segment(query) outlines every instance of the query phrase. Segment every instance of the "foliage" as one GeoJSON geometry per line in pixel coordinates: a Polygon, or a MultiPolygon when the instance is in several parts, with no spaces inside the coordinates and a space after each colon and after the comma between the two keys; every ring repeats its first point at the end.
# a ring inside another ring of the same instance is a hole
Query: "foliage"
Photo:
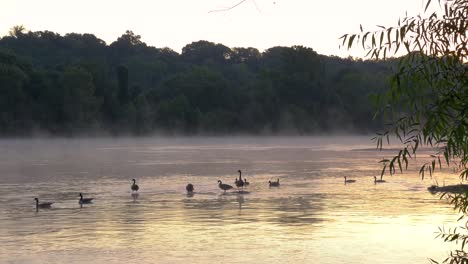
{"type": "MultiPolygon", "coordinates": [[[[423,178],[428,172],[431,177],[437,167],[442,168],[443,164],[458,167],[461,180],[468,178],[468,73],[468,45],[468,0],[448,0],[443,3],[439,2],[439,10],[422,16],[408,17],[399,20],[396,26],[390,27],[379,26],[381,30],[364,32],[361,25],[361,33],[342,36],[342,44],[350,48],[357,45],[362,46],[372,59],[385,59],[390,55],[398,54],[398,50],[405,49],[407,54],[399,59],[396,72],[391,79],[391,88],[381,95],[374,97],[375,103],[381,107],[378,114],[390,117],[391,121],[383,133],[378,134],[376,138],[378,148],[382,148],[383,142],[393,135],[405,146],[393,158],[382,161],[384,165],[382,175],[386,172],[392,174],[407,168],[409,161],[416,156],[417,151],[423,146],[428,146],[435,150],[430,160],[421,167],[420,174],[423,178]]],[[[440,233],[447,241],[463,241],[461,249],[445,261],[452,263],[468,263],[468,256],[463,252],[466,236],[455,232],[451,234],[440,233]]],[[[466,197],[466,193],[461,196],[447,196],[457,209],[463,209],[462,213],[466,214],[467,200],[459,197],[466,197]]],[[[426,13],[431,4],[431,0],[427,0],[425,9],[426,13]]]]}
{"type": "Polygon", "coordinates": [[[307,134],[347,130],[351,132],[365,133],[381,126],[383,120],[372,120],[372,108],[368,101],[370,94],[386,89],[385,78],[389,77],[391,62],[374,62],[323,56],[308,48],[300,46],[286,47],[274,47],[262,52],[254,48],[232,48],[203,40],[187,44],[179,54],[167,48],[148,47],[133,31],[127,31],[110,45],[91,34],[68,33],[64,36],[48,31],[30,32],[20,25],[12,29],[9,35],[0,39],[0,136],[26,135],[41,132],[63,135],[95,133],[95,130],[115,135],[124,134],[144,135],[156,132],[192,134],[279,133],[307,134]]]}

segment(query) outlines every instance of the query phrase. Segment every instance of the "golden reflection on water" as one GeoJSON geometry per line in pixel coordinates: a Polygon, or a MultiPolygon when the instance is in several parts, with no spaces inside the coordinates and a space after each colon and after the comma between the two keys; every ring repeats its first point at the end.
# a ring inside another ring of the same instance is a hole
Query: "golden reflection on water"
{"type": "MultiPolygon", "coordinates": [[[[116,142],[111,141],[73,142],[69,145],[59,142],[41,142],[26,151],[24,143],[4,143],[13,155],[4,158],[0,176],[0,263],[176,263],[189,261],[195,263],[413,263],[427,262],[427,258],[443,259],[451,247],[434,238],[437,227],[443,224],[452,224],[456,217],[448,205],[425,190],[430,182],[420,180],[416,171],[385,178],[387,183],[374,185],[373,178],[379,171],[376,152],[370,151],[351,151],[357,143],[337,145],[335,140],[330,140],[333,144],[308,138],[246,144],[225,143],[205,141],[187,146],[149,140],[116,142]],[[234,191],[224,194],[217,187],[217,179],[232,185],[238,168],[242,168],[251,184],[243,195],[234,191]],[[52,209],[35,212],[32,200],[37,195],[44,201],[56,201],[52,209]],[[77,196],[80,191],[95,199],[95,203],[79,207],[77,196]],[[131,178],[137,178],[141,189],[138,196],[132,195],[130,190],[131,178]],[[195,185],[195,195],[186,196],[185,186],[189,181],[195,185]],[[267,182],[278,177],[282,180],[280,188],[269,188],[267,182]],[[358,182],[344,185],[344,175],[358,182]],[[40,159],[45,163],[37,168],[36,161],[40,159]],[[67,153],[67,160],[62,162],[62,153],[67,153]],[[21,162],[11,157],[21,157],[21,162]]],[[[449,183],[457,180],[456,176],[446,173],[441,175],[449,183]]],[[[362,146],[362,139],[356,141],[362,146]]]]}

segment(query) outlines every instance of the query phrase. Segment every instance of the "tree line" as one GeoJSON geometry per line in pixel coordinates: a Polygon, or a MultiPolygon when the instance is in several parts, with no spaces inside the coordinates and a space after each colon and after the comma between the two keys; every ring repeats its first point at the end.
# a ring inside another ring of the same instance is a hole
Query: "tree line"
{"type": "Polygon", "coordinates": [[[109,45],[94,35],[70,33],[63,36],[49,31],[28,32],[22,27],[14,27],[9,35],[0,38],[0,136],[26,136],[41,132],[57,135],[83,135],[95,133],[105,133],[113,135],[145,135],[154,133],[175,134],[313,134],[340,131],[364,133],[383,127],[383,118],[373,119],[374,108],[369,98],[388,89],[387,80],[395,63],[391,60],[363,60],[320,55],[310,48],[301,46],[283,47],[274,47],[261,52],[254,48],[233,48],[202,40],[185,45],[180,54],[168,48],[156,48],[143,43],[140,36],[128,31],[109,45]]]}

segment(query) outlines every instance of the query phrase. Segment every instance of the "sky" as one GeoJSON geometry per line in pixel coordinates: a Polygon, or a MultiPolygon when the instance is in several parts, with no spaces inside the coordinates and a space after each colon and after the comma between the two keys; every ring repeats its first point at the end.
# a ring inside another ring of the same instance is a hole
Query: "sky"
{"type": "Polygon", "coordinates": [[[0,12],[0,35],[7,35],[10,28],[16,25],[24,25],[28,30],[35,31],[48,30],[62,34],[71,33],[91,33],[110,44],[127,30],[131,30],[142,37],[142,41],[157,48],[168,47],[180,52],[185,45],[198,40],[206,40],[232,47],[253,47],[263,51],[271,47],[300,45],[312,48],[320,54],[329,55],[363,57],[365,52],[357,48],[350,51],[339,48],[339,37],[346,33],[357,33],[361,23],[366,31],[376,29],[376,25],[395,25],[399,17],[403,17],[407,11],[409,16],[420,14],[423,9],[423,0],[263,0],[247,0],[240,5],[228,11],[210,12],[214,10],[231,7],[240,2],[240,0],[118,0],[82,0],[78,1],[64,0],[3,0],[0,12]]]}

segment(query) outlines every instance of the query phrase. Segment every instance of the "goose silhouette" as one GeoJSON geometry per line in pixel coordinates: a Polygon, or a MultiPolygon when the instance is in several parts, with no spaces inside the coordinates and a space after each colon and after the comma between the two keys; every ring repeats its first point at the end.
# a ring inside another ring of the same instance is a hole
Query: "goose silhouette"
{"type": "Polygon", "coordinates": [[[139,186],[136,184],[136,180],[134,179],[132,179],[133,183],[131,186],[131,190],[134,191],[138,192],[137,191],[139,190],[139,186]]]}
{"type": "Polygon", "coordinates": [[[348,181],[346,176],[344,176],[344,181],[345,185],[347,183],[355,183],[356,181],[357,180],[349,179],[348,181]]]}
{"type": "Polygon", "coordinates": [[[239,190],[239,188],[243,188],[245,184],[243,180],[242,179],[242,174],[241,170],[238,170],[239,174],[239,179],[236,178],[235,183],[236,186],[239,190]]]}
{"type": "Polygon", "coordinates": [[[34,199],[36,203],[36,210],[39,209],[44,209],[51,208],[51,204],[52,206],[53,202],[48,202],[40,203],[38,198],[34,198],[34,199]]]}
{"type": "Polygon", "coordinates": [[[224,193],[226,193],[226,191],[233,188],[232,186],[227,184],[223,184],[221,180],[218,180],[218,185],[220,189],[224,190],[224,193]]]}
{"type": "Polygon", "coordinates": [[[279,177],[276,182],[273,182],[269,181],[269,187],[279,187],[280,186],[279,177]]]}
{"type": "Polygon", "coordinates": [[[374,176],[374,182],[375,184],[380,183],[385,183],[386,181],[382,179],[377,180],[377,178],[378,177],[374,176]]]}
{"type": "Polygon", "coordinates": [[[248,186],[250,184],[247,180],[246,178],[242,179],[244,180],[244,186],[248,186]]]}
{"type": "Polygon", "coordinates": [[[79,204],[89,204],[93,202],[91,201],[95,198],[83,198],[82,192],[81,194],[80,192],[79,197],[80,195],[79,204]]]}
{"type": "Polygon", "coordinates": [[[186,189],[188,193],[193,193],[194,192],[194,188],[193,184],[189,183],[188,185],[187,183],[186,189]]]}

